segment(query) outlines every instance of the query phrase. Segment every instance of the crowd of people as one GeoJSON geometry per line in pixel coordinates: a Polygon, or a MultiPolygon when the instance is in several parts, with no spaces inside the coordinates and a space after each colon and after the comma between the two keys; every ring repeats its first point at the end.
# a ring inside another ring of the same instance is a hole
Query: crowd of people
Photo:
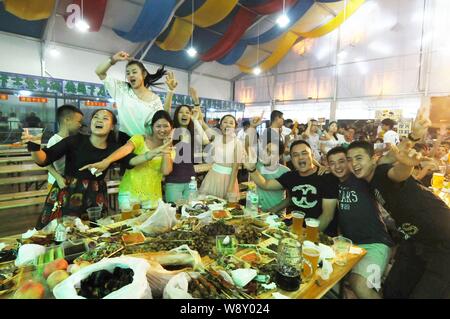
{"type": "Polygon", "coordinates": [[[261,209],[282,216],[288,211],[303,211],[305,216],[318,219],[320,230],[331,236],[342,234],[367,251],[366,255],[351,272],[348,280],[351,288],[359,298],[445,298],[450,297],[450,277],[445,266],[450,258],[450,208],[428,188],[428,176],[448,163],[447,129],[442,128],[430,151],[428,129],[430,124],[424,107],[420,108],[408,137],[401,139],[394,130],[395,122],[389,119],[382,120],[382,129],[378,135],[352,126],[340,126],[333,121],[323,128],[313,118],[305,125],[284,118],[282,112],[274,110],[270,116],[270,125],[263,131],[259,130],[263,115],[244,121],[241,129],[232,114],[223,116],[214,128],[207,124],[199,106],[200,101],[194,88],[189,91],[195,105],[179,105],[171,117],[171,97],[178,83],[173,75],[161,68],[153,75],[139,61],[131,60],[127,53],[119,52],[97,67],[96,72],[117,105],[118,119],[110,110],[98,109],[92,115],[89,135],[79,134],[84,113],[70,104],[59,107],[57,115],[59,131],[42,150],[37,138],[24,133],[21,138],[28,146],[36,163],[49,169],[49,194],[37,225],[40,229],[53,219],[66,215],[82,216],[90,206],[100,206],[106,213],[108,206],[105,177],[113,163],[120,162],[123,172],[119,192],[119,208],[125,209],[139,202],[143,208],[153,208],[161,198],[170,203],[189,198],[189,182],[195,177],[196,153],[204,153],[204,160],[213,164],[199,186],[199,192],[231,200],[239,193],[238,179],[246,178],[239,171],[245,171],[256,185],[261,209]],[[108,69],[119,61],[126,61],[126,82],[111,78],[108,69]],[[168,94],[164,105],[151,88],[165,75],[168,94]],[[382,286],[382,280],[394,252],[396,246],[395,261],[382,286]],[[388,228],[387,220],[396,225],[388,228]],[[120,123],[120,132],[114,129],[120,123]]]}

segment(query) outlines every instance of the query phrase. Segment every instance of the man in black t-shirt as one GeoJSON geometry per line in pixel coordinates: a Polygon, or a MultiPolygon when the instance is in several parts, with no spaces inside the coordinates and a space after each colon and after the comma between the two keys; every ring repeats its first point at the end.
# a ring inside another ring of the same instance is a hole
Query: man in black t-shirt
{"type": "Polygon", "coordinates": [[[333,176],[329,174],[318,176],[318,168],[313,164],[313,160],[311,148],[307,142],[302,140],[298,140],[291,144],[290,154],[295,171],[288,172],[273,180],[267,180],[258,172],[253,164],[246,164],[246,167],[249,172],[252,179],[258,187],[267,190],[281,190],[285,189],[290,193],[291,199],[291,204],[294,209],[303,211],[307,217],[316,218],[320,221],[319,229],[329,235],[334,237],[337,233],[337,221],[333,219],[338,197],[338,180],[333,176]]]}
{"type": "Polygon", "coordinates": [[[388,164],[377,165],[377,159],[374,155],[373,145],[367,142],[358,141],[350,144],[347,154],[351,169],[357,178],[368,181],[378,201],[388,210],[395,221],[399,231],[404,237],[397,252],[394,265],[389,274],[384,287],[384,296],[388,298],[450,298],[450,273],[447,268],[450,261],[450,208],[438,197],[434,195],[431,191],[420,184],[410,176],[415,162],[411,161],[410,165],[406,165],[404,161],[398,162],[394,165],[388,164]]]}
{"type": "Polygon", "coordinates": [[[377,292],[381,287],[381,278],[389,261],[390,253],[390,247],[394,244],[387,231],[386,226],[382,220],[379,205],[371,192],[367,182],[356,178],[349,170],[346,155],[346,149],[342,147],[336,147],[327,152],[327,161],[332,174],[339,179],[338,218],[338,223],[340,231],[342,235],[352,240],[353,243],[365,249],[367,252],[363,259],[353,268],[349,277],[349,282],[352,289],[359,298],[370,299],[378,299],[381,297],[377,292]]]}

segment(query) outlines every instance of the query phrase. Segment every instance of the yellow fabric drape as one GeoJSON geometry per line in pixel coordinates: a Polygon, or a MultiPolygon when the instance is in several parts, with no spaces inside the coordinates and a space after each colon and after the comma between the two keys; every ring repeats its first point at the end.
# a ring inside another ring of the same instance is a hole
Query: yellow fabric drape
{"type": "MultiPolygon", "coordinates": [[[[194,12],[194,25],[201,27],[208,27],[217,23],[224,19],[234,8],[238,2],[238,0],[207,0],[201,7],[194,12]]],[[[157,41],[156,43],[162,50],[177,51],[184,49],[188,43],[189,40],[192,35],[193,29],[191,23],[192,19],[192,15],[191,15],[179,18],[176,18],[172,27],[169,33],[163,41],[157,41]]]]}
{"type": "Polygon", "coordinates": [[[313,38],[320,37],[334,30],[338,27],[350,16],[366,1],[364,0],[350,0],[345,8],[334,18],[327,23],[321,26],[316,28],[312,31],[299,33],[299,36],[306,38],[313,38]]]}
{"type": "Polygon", "coordinates": [[[22,19],[27,20],[40,20],[49,18],[52,13],[55,4],[55,0],[4,0],[4,6],[6,11],[22,19]]]}
{"type": "MultiPolygon", "coordinates": [[[[289,31],[285,33],[278,43],[278,48],[265,60],[258,67],[263,71],[271,69],[274,66],[279,63],[280,60],[287,54],[290,49],[295,43],[299,37],[294,33],[289,31]]],[[[241,71],[247,73],[252,73],[254,68],[244,66],[239,66],[241,71]]]]}
{"type": "MultiPolygon", "coordinates": [[[[310,38],[322,36],[332,31],[338,27],[362,5],[366,0],[349,0],[347,6],[335,17],[327,23],[308,32],[298,33],[294,33],[290,31],[287,32],[280,41],[277,49],[265,60],[258,66],[262,72],[269,70],[279,63],[284,56],[285,56],[300,37],[310,38]]],[[[245,73],[252,73],[254,68],[245,66],[239,65],[240,70],[245,73]]]]}

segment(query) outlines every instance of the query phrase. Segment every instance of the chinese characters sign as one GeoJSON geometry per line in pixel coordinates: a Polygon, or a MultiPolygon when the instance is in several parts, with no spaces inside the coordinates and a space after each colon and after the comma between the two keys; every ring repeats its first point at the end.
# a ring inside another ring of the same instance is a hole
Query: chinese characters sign
{"type": "MultiPolygon", "coordinates": [[[[69,96],[76,96],[92,98],[109,99],[110,97],[102,84],[91,83],[42,77],[0,72],[0,89],[19,90],[27,90],[37,94],[53,94],[69,96]]],[[[207,110],[212,108],[216,111],[244,111],[244,104],[239,102],[200,98],[200,103],[202,108],[207,110]]],[[[186,95],[173,94],[172,105],[186,104],[191,105],[193,104],[191,97],[186,95]]],[[[154,92],[159,95],[164,104],[166,96],[166,92],[154,92]]]]}

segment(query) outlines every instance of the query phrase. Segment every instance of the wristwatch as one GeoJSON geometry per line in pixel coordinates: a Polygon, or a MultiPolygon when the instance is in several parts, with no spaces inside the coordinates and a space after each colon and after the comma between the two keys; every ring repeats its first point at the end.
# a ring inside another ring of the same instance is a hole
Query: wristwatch
{"type": "Polygon", "coordinates": [[[413,138],[411,133],[409,133],[408,136],[408,138],[410,141],[417,142],[421,140],[421,138],[413,139],[415,138],[413,138]]]}

